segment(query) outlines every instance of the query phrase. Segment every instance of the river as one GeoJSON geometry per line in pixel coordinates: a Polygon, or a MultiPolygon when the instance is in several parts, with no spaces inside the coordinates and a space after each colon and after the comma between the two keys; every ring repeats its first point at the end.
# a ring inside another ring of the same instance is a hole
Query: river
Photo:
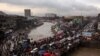
{"type": "Polygon", "coordinates": [[[71,56],[100,56],[100,49],[95,48],[91,48],[81,47],[80,48],[70,55],[71,56]]]}
{"type": "Polygon", "coordinates": [[[32,29],[28,36],[28,37],[33,40],[30,41],[35,41],[40,39],[48,37],[53,36],[53,33],[51,31],[51,26],[55,24],[48,22],[44,22],[44,24],[34,29],[32,29]]]}

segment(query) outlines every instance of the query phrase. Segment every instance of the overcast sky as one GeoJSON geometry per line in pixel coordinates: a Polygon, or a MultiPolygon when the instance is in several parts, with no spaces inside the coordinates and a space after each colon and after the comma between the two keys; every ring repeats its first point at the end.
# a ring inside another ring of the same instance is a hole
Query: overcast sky
{"type": "Polygon", "coordinates": [[[84,16],[89,15],[95,15],[100,12],[100,0],[0,0],[0,10],[5,12],[8,13],[13,14],[24,15],[24,9],[31,9],[32,13],[32,15],[44,15],[46,13],[55,13],[59,15],[69,16],[74,15],[86,15],[84,16]]]}

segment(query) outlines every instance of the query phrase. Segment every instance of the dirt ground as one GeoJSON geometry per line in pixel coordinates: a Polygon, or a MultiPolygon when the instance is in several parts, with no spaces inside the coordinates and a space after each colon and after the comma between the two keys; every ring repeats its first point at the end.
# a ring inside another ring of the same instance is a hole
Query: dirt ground
{"type": "Polygon", "coordinates": [[[87,48],[84,47],[80,48],[71,54],[71,56],[100,56],[100,49],[92,48],[87,48]]]}

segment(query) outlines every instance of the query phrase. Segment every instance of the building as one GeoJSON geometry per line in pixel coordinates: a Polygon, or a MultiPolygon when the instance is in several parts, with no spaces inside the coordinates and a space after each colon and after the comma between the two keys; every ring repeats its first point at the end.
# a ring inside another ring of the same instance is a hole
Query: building
{"type": "Polygon", "coordinates": [[[29,9],[25,9],[24,12],[26,17],[30,17],[31,15],[31,10],[29,9]]]}
{"type": "Polygon", "coordinates": [[[2,11],[0,14],[0,29],[5,30],[5,31],[9,29],[17,30],[21,29],[25,29],[28,28],[26,29],[31,28],[35,26],[35,23],[37,23],[37,20],[31,18],[35,18],[31,16],[29,16],[30,18],[29,20],[28,17],[23,16],[15,15],[4,14],[2,11]]]}
{"type": "Polygon", "coordinates": [[[45,15],[45,19],[49,20],[53,20],[58,19],[58,16],[56,14],[52,13],[48,13],[46,14],[45,15]]]}
{"type": "Polygon", "coordinates": [[[100,12],[98,15],[98,18],[100,18],[100,12]]]}
{"type": "Polygon", "coordinates": [[[15,15],[17,16],[11,15],[0,15],[0,29],[12,29],[21,28],[18,26],[22,26],[20,27],[24,26],[22,25],[24,20],[26,20],[26,18],[22,16],[19,16],[15,15]],[[21,23],[22,23],[22,24],[21,25],[21,23]]]}
{"type": "Polygon", "coordinates": [[[18,16],[18,15],[10,15],[3,12],[2,11],[0,11],[0,29],[6,30],[6,29],[16,29],[16,28],[21,28],[19,27],[21,25],[22,28],[22,24],[24,25],[22,22],[26,20],[26,17],[23,16],[18,16]],[[22,24],[21,23],[22,23],[22,24]]]}
{"type": "Polygon", "coordinates": [[[53,18],[57,16],[56,14],[52,13],[48,13],[44,16],[48,17],[52,17],[53,18]]]}
{"type": "Polygon", "coordinates": [[[0,15],[8,15],[2,11],[0,11],[0,15]]]}

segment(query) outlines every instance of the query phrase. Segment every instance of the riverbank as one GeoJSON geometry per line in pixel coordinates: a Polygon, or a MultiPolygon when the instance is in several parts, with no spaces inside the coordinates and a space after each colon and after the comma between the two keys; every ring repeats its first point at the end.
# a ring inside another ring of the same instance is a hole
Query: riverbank
{"type": "MultiPolygon", "coordinates": [[[[12,30],[11,32],[9,31],[7,33],[5,32],[5,36],[6,38],[4,40],[3,39],[1,45],[0,45],[0,56],[11,56],[16,53],[15,52],[18,54],[21,50],[20,48],[22,48],[22,47],[20,47],[21,45],[24,41],[28,41],[29,39],[28,39],[28,35],[32,29],[35,28],[43,24],[40,24],[33,27],[27,28],[27,29],[18,29],[18,30],[13,30],[13,29],[10,29],[10,30],[12,30]],[[17,52],[16,52],[17,51],[17,52]]],[[[8,29],[9,30],[9,29],[8,29]]],[[[20,54],[19,55],[20,55],[20,54]]]]}

